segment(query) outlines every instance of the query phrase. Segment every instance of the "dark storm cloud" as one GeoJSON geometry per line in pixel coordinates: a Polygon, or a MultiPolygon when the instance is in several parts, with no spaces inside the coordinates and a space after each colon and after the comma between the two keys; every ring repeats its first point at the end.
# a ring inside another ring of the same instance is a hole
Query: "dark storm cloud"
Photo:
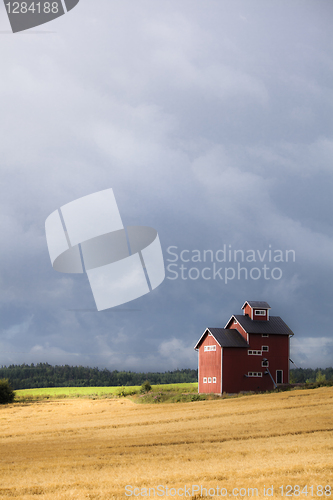
{"type": "MultiPolygon", "coordinates": [[[[224,326],[232,313],[237,313],[246,299],[268,300],[273,314],[280,315],[296,334],[292,342],[292,356],[303,366],[327,366],[332,364],[332,336],[330,320],[333,237],[331,221],[332,205],[332,132],[330,22],[333,10],[331,2],[202,1],[167,2],[144,1],[129,5],[101,0],[96,8],[88,0],[49,27],[56,32],[44,36],[2,35],[0,41],[2,67],[0,135],[1,179],[1,289],[2,319],[0,363],[39,362],[78,364],[137,370],[158,370],[197,365],[193,346],[206,326],[224,326]],[[235,249],[295,249],[296,262],[282,263],[282,280],[232,280],[226,285],[222,280],[167,280],[154,292],[122,307],[139,310],[97,313],[86,277],[55,273],[49,261],[44,232],[45,218],[60,206],[82,196],[112,186],[125,225],[150,225],[158,230],[166,259],[170,245],[183,249],[218,250],[229,244],[235,249]]],[[[2,15],[0,30],[9,30],[2,15]]]]}

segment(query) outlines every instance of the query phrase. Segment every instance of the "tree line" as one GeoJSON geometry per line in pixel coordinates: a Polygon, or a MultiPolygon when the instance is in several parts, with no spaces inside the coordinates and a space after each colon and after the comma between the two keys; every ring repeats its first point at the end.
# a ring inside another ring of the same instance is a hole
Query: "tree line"
{"type": "Polygon", "coordinates": [[[152,373],[154,372],[140,373],[128,371],[123,371],[93,368],[89,367],[63,365],[65,366],[53,366],[47,363],[39,363],[37,364],[26,364],[5,366],[1,366],[0,371],[0,379],[8,379],[11,386],[14,390],[33,388],[56,387],[83,387],[106,386],[123,386],[142,385],[147,379],[152,384],[188,383],[193,382],[197,382],[197,370],[193,369],[179,369],[172,371],[152,373]]]}
{"type": "Polygon", "coordinates": [[[326,380],[333,380],[333,367],[328,367],[330,368],[322,369],[318,368],[314,369],[309,368],[301,369],[303,368],[290,369],[290,383],[307,383],[322,382],[326,380]]]}
{"type": "MultiPolygon", "coordinates": [[[[0,366],[0,379],[8,379],[11,386],[15,390],[33,388],[60,387],[123,386],[141,385],[147,380],[152,384],[189,383],[198,381],[198,369],[178,369],[173,371],[140,373],[128,371],[123,371],[94,368],[89,367],[64,365],[60,366],[53,366],[47,363],[39,363],[37,364],[27,364],[4,366],[0,366]]],[[[290,383],[309,383],[318,381],[318,379],[327,380],[333,380],[333,367],[323,369],[299,368],[290,370],[290,383]]]]}

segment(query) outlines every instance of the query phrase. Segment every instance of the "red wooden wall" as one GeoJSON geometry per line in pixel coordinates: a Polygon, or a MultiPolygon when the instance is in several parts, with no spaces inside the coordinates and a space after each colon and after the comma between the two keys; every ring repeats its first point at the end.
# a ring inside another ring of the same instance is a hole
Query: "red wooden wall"
{"type": "Polygon", "coordinates": [[[256,316],[255,314],[255,310],[261,310],[263,309],[257,308],[253,309],[253,319],[251,315],[252,313],[252,308],[247,303],[243,310],[245,315],[248,315],[251,319],[256,320],[264,320],[266,321],[268,317],[268,312],[269,311],[265,310],[266,314],[262,316],[256,316]]]}
{"type": "MultiPolygon", "coordinates": [[[[269,375],[265,375],[266,367],[261,366],[263,359],[266,358],[269,364],[268,368],[276,383],[276,370],[283,370],[283,383],[289,382],[289,335],[271,335],[263,338],[261,334],[248,334],[249,346],[240,348],[227,348],[221,349],[215,338],[207,333],[204,337],[199,348],[199,393],[236,393],[242,391],[264,391],[274,389],[273,383],[269,375]],[[263,377],[245,377],[250,372],[261,372],[263,377]],[[216,345],[216,351],[204,351],[204,347],[208,345],[216,345]],[[260,355],[248,355],[249,350],[262,351],[260,355]],[[223,357],[222,362],[222,389],[221,386],[221,356],[223,357]],[[268,352],[262,350],[262,346],[268,346],[268,352]],[[207,377],[207,383],[203,383],[203,377],[207,377]],[[208,383],[208,377],[211,377],[212,382],[208,383]],[[216,377],[216,383],[213,383],[213,377],[216,377]]],[[[241,328],[239,324],[233,323],[229,328],[237,328],[247,339],[247,335],[241,328]]]]}
{"type": "Polygon", "coordinates": [[[222,364],[223,368],[222,381],[222,392],[235,393],[242,391],[264,391],[274,389],[273,383],[269,375],[264,375],[267,367],[262,367],[262,360],[266,358],[269,364],[268,368],[276,383],[276,370],[283,370],[283,382],[287,383],[289,379],[289,339],[288,335],[271,335],[268,337],[263,337],[259,334],[249,334],[249,340],[250,344],[248,348],[227,348],[223,349],[223,359],[222,364]],[[262,352],[262,355],[248,355],[248,350],[261,350],[263,345],[268,346],[269,352],[262,352]],[[249,372],[262,372],[262,377],[244,377],[249,372]]]}
{"type": "Polygon", "coordinates": [[[221,393],[221,348],[213,336],[206,334],[199,348],[199,393],[221,393]],[[204,351],[204,346],[208,345],[216,345],[216,351],[204,351]],[[207,383],[203,384],[203,378],[207,376],[207,383]],[[212,383],[208,384],[208,377],[212,377],[212,383]],[[216,377],[216,384],[213,383],[213,377],[216,377]]]}

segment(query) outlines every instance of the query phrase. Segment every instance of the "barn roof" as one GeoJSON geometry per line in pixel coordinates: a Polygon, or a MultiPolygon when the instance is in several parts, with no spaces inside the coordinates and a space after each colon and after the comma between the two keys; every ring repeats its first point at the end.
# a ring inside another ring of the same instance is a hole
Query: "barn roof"
{"type": "Polygon", "coordinates": [[[249,304],[251,308],[272,309],[271,308],[267,302],[263,301],[245,301],[241,309],[245,309],[243,308],[247,305],[245,304],[249,304]]]}
{"type": "Polygon", "coordinates": [[[194,350],[198,348],[200,343],[204,336],[207,332],[211,333],[215,339],[221,347],[248,347],[249,345],[239,332],[235,329],[213,328],[207,328],[204,333],[199,340],[194,348],[194,350]]]}
{"type": "MultiPolygon", "coordinates": [[[[233,317],[237,320],[243,329],[248,333],[271,334],[294,335],[292,331],[286,324],[279,316],[270,316],[269,320],[251,320],[249,316],[243,315],[234,315],[233,317]]],[[[228,323],[229,325],[230,319],[228,323]]]]}

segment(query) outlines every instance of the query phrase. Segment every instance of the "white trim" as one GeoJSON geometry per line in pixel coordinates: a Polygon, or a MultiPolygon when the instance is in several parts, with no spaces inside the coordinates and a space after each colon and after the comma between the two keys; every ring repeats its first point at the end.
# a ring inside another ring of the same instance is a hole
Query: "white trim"
{"type": "Polygon", "coordinates": [[[207,332],[214,338],[217,343],[221,347],[220,343],[217,340],[214,336],[210,331],[209,328],[206,328],[204,332],[201,336],[199,340],[196,345],[195,344],[194,350],[198,350],[199,348],[197,347],[203,337],[206,333],[207,332]]]}
{"type": "Polygon", "coordinates": [[[254,312],[255,312],[255,316],[267,316],[267,311],[264,309],[255,309],[254,312]]]}
{"type": "Polygon", "coordinates": [[[290,336],[288,336],[288,362],[287,367],[288,365],[287,374],[287,383],[290,383],[290,360],[289,362],[290,356],[290,336]]]}
{"type": "MultiPolygon", "coordinates": [[[[240,328],[247,336],[247,343],[249,343],[249,335],[247,331],[245,329],[240,322],[239,323],[233,314],[225,326],[224,329],[232,330],[232,328],[227,329],[229,328],[227,328],[231,320],[235,320],[240,327],[240,328]]],[[[236,328],[233,328],[235,330],[245,339],[244,335],[236,328]]]]}
{"type": "Polygon", "coordinates": [[[261,356],[262,355],[262,351],[260,350],[254,350],[248,349],[247,353],[249,354],[247,355],[257,355],[261,356]]]}
{"type": "Polygon", "coordinates": [[[200,378],[200,353],[199,349],[195,349],[198,351],[198,394],[200,394],[200,387],[201,383],[200,378]]]}
{"type": "Polygon", "coordinates": [[[210,377],[208,377],[208,383],[212,384],[210,383],[212,383],[212,378],[210,377]]]}
{"type": "Polygon", "coordinates": [[[248,372],[247,376],[251,378],[252,377],[262,377],[262,372],[248,372]]]}
{"type": "Polygon", "coordinates": [[[216,383],[216,377],[213,377],[213,382],[211,383],[216,383]]]}
{"type": "Polygon", "coordinates": [[[201,336],[194,348],[196,350],[198,350],[198,347],[197,347],[203,337],[209,329],[207,327],[204,332],[201,336]]]}
{"type": "Polygon", "coordinates": [[[203,383],[207,383],[207,377],[203,377],[203,383]]]}
{"type": "Polygon", "coordinates": [[[221,388],[220,386],[221,393],[222,395],[223,379],[223,348],[221,348],[221,388]]]}
{"type": "Polygon", "coordinates": [[[229,324],[231,320],[235,320],[237,321],[234,315],[232,315],[224,327],[224,329],[227,329],[227,327],[229,324]]]}
{"type": "Polygon", "coordinates": [[[268,338],[269,336],[269,334],[265,333],[263,333],[261,334],[262,338],[268,338]]]}
{"type": "Polygon", "coordinates": [[[265,345],[266,346],[262,346],[261,349],[263,352],[269,352],[269,346],[265,345]]]}
{"type": "Polygon", "coordinates": [[[281,372],[282,376],[281,374],[281,382],[279,382],[279,383],[283,383],[283,370],[276,370],[276,383],[278,383],[277,381],[277,373],[278,371],[281,372]]]}
{"type": "Polygon", "coordinates": [[[204,348],[204,352],[216,351],[216,344],[212,345],[205,345],[204,348]]]}

